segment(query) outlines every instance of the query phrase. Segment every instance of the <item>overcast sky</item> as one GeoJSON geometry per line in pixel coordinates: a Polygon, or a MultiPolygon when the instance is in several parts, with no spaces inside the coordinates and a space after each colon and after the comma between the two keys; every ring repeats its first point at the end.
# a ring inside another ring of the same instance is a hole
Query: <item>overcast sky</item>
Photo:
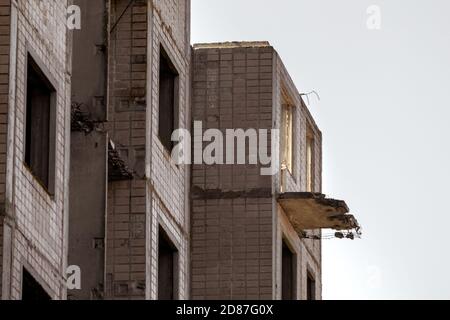
{"type": "Polygon", "coordinates": [[[192,0],[192,43],[205,42],[251,40],[268,40],[277,50],[300,91],[317,90],[322,100],[311,99],[310,109],[324,135],[324,179],[323,190],[328,196],[344,199],[363,226],[363,239],[352,242],[347,240],[325,240],[323,252],[323,299],[450,299],[450,241],[447,234],[450,217],[449,201],[450,159],[450,1],[446,0],[371,0],[192,0]],[[367,26],[367,8],[377,4],[381,13],[380,30],[369,30],[367,26]]]}

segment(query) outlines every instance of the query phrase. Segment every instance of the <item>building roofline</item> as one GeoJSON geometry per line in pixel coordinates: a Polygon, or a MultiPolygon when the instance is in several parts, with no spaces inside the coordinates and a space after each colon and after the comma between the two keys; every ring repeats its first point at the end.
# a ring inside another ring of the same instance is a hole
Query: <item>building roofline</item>
{"type": "Polygon", "coordinates": [[[267,41],[233,41],[229,42],[225,42],[205,43],[198,43],[193,45],[194,50],[199,49],[211,49],[232,48],[254,48],[267,47],[271,47],[270,43],[267,41]]]}
{"type": "MultiPolygon", "coordinates": [[[[282,69],[287,79],[288,83],[284,83],[287,86],[283,87],[288,91],[289,91],[298,98],[300,104],[298,107],[302,108],[305,112],[307,119],[320,136],[322,138],[322,133],[314,117],[313,117],[308,105],[304,101],[302,94],[299,90],[290,73],[286,67],[279,53],[274,49],[278,63],[279,63],[277,67],[282,69]]],[[[283,83],[281,77],[280,79],[281,83],[283,83]]]]}
{"type": "Polygon", "coordinates": [[[302,96],[285,65],[280,55],[274,47],[270,45],[270,41],[229,41],[227,42],[198,43],[192,45],[193,49],[196,50],[227,49],[242,48],[270,48],[276,53],[276,58],[279,62],[279,66],[284,70],[288,80],[291,85],[291,89],[295,90],[292,93],[296,95],[299,100],[301,105],[299,107],[303,109],[306,113],[307,118],[313,127],[318,133],[322,137],[322,133],[316,122],[302,96]]]}

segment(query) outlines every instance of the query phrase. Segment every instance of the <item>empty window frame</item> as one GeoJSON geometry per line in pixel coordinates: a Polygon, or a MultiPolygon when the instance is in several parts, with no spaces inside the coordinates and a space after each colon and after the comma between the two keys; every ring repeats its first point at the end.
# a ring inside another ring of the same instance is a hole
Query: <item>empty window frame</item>
{"type": "Polygon", "coordinates": [[[160,50],[159,83],[159,132],[158,132],[160,140],[164,147],[169,151],[171,151],[174,145],[171,139],[172,134],[174,130],[178,129],[179,121],[179,74],[163,47],[161,45],[160,50]]]}
{"type": "Polygon", "coordinates": [[[311,301],[312,300],[316,300],[316,282],[314,277],[309,271],[307,274],[307,300],[311,301]]]}
{"type": "Polygon", "coordinates": [[[294,108],[289,105],[283,105],[282,110],[282,144],[283,148],[282,157],[283,155],[282,164],[282,170],[287,169],[292,175],[293,171],[293,116],[294,108]]]}
{"type": "Polygon", "coordinates": [[[179,269],[178,264],[178,251],[164,230],[160,226],[159,233],[158,262],[158,300],[176,300],[178,297],[178,273],[179,269]]]}
{"type": "Polygon", "coordinates": [[[55,161],[55,148],[56,144],[55,135],[55,126],[56,90],[32,57],[28,54],[27,73],[27,80],[26,121],[25,154],[25,163],[35,177],[51,195],[54,191],[55,161]]]}
{"type": "Polygon", "coordinates": [[[48,301],[52,299],[49,295],[44,289],[24,267],[22,277],[22,301],[48,301]]]}
{"type": "Polygon", "coordinates": [[[308,126],[306,138],[306,191],[309,192],[314,192],[314,183],[315,177],[314,172],[315,168],[314,164],[315,158],[314,154],[315,150],[315,142],[314,135],[312,129],[308,126]]]}
{"type": "Polygon", "coordinates": [[[284,239],[283,238],[282,249],[282,300],[292,300],[296,299],[296,293],[297,289],[296,282],[296,255],[292,251],[284,239]]]}

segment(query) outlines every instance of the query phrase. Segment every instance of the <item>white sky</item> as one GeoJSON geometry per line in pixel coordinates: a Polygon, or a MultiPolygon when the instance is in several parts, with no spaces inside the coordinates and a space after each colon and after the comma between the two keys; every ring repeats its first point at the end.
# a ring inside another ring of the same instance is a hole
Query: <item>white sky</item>
{"type": "Polygon", "coordinates": [[[450,124],[450,1],[446,0],[339,0],[192,0],[192,43],[205,42],[251,40],[268,40],[277,50],[300,91],[317,90],[321,97],[321,102],[312,98],[310,109],[324,135],[324,194],[345,200],[363,226],[363,239],[352,242],[343,240],[325,240],[323,254],[323,299],[450,299],[450,253],[447,232],[450,221],[450,211],[447,203],[450,175],[450,124]],[[371,5],[378,5],[381,10],[381,30],[370,30],[366,27],[367,9],[371,5]]]}

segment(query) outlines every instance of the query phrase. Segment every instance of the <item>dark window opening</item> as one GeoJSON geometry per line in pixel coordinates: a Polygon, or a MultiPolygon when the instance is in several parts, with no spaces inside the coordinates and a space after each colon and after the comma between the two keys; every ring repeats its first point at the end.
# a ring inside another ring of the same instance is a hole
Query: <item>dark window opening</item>
{"type": "Polygon", "coordinates": [[[47,301],[52,300],[50,296],[43,288],[26,269],[23,269],[22,288],[22,301],[47,301]]]}
{"type": "Polygon", "coordinates": [[[55,127],[54,121],[55,89],[32,58],[28,55],[27,80],[26,124],[25,155],[25,163],[29,168],[33,174],[46,189],[49,193],[53,193],[54,184],[53,180],[54,176],[54,161],[55,135],[54,131],[55,127]]]}
{"type": "Polygon", "coordinates": [[[158,264],[158,300],[176,300],[178,295],[178,252],[176,248],[170,240],[167,234],[160,227],[159,234],[159,241],[158,264]]]}
{"type": "Polygon", "coordinates": [[[307,282],[307,300],[316,300],[316,284],[315,279],[308,271],[307,282]]]}
{"type": "Polygon", "coordinates": [[[160,51],[159,89],[159,137],[163,145],[167,150],[171,151],[174,145],[173,141],[171,139],[173,131],[178,129],[178,120],[179,116],[178,107],[178,81],[179,75],[174,65],[167,54],[161,46],[160,51]]]}
{"type": "Polygon", "coordinates": [[[296,262],[295,255],[288,246],[283,239],[282,252],[282,300],[294,300],[296,296],[296,262]]]}

